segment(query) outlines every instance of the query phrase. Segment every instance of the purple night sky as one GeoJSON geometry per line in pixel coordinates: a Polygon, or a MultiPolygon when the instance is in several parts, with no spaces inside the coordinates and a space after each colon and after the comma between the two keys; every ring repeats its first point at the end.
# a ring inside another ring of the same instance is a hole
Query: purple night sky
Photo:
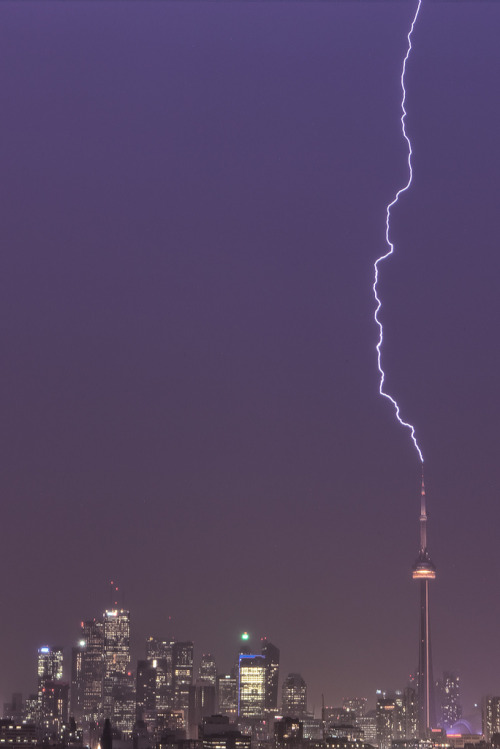
{"type": "MultiPolygon", "coordinates": [[[[276,643],[282,651],[281,683],[289,671],[300,671],[310,686],[310,707],[341,702],[342,696],[403,687],[417,663],[418,592],[410,573],[418,549],[419,461],[407,432],[396,424],[390,405],[378,396],[372,262],[384,251],[385,207],[406,179],[406,149],[400,133],[400,70],[415,1],[386,2],[4,2],[0,4],[1,181],[0,374],[3,613],[1,620],[0,699],[34,690],[36,648],[43,644],[72,646],[81,620],[99,614],[108,604],[108,580],[118,579],[131,612],[136,658],[148,634],[194,640],[196,653],[213,652],[221,671],[230,667],[243,629],[276,643]]],[[[431,601],[435,675],[448,668],[462,676],[466,715],[484,693],[500,694],[499,427],[500,421],[499,270],[500,3],[423,1],[407,75],[407,127],[414,146],[414,184],[392,215],[397,254],[381,268],[387,387],[400,401],[403,417],[415,423],[426,462],[430,552],[439,570],[431,601]]]]}

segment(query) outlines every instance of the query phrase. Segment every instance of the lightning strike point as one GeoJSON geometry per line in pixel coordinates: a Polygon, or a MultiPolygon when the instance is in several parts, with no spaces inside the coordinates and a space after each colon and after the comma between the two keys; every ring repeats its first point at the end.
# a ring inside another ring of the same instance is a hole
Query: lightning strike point
{"type": "Polygon", "coordinates": [[[382,303],[378,295],[377,288],[379,277],[379,264],[393,254],[395,250],[394,244],[390,238],[390,228],[391,210],[398,202],[400,196],[410,188],[413,176],[412,165],[412,149],[411,142],[406,132],[405,121],[407,114],[405,106],[406,97],[405,80],[406,66],[412,49],[411,38],[423,0],[418,0],[416,10],[407,36],[408,44],[407,50],[403,63],[400,81],[402,90],[401,111],[401,124],[402,134],[407,144],[408,150],[408,182],[397,191],[393,199],[386,207],[386,227],[385,238],[388,249],[384,254],[377,258],[374,264],[374,282],[372,287],[376,305],[374,318],[379,330],[379,338],[376,346],[377,356],[377,365],[380,377],[379,384],[379,394],[391,402],[397,419],[401,425],[410,431],[411,438],[422,464],[424,463],[423,455],[416,438],[415,428],[411,423],[404,421],[400,415],[400,408],[396,400],[389,393],[384,390],[385,374],[382,364],[383,326],[378,316],[382,303]]]}

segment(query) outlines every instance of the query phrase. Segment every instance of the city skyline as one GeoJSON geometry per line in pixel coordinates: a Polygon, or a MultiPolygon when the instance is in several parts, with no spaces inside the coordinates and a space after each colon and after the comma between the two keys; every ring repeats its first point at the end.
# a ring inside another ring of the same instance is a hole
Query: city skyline
{"type": "MultiPolygon", "coordinates": [[[[80,627],[109,606],[107,584],[114,579],[125,593],[119,604],[131,612],[131,648],[142,657],[144,638],[174,636],[214,655],[226,672],[242,631],[267,637],[281,649],[283,673],[302,674],[311,704],[402,688],[417,665],[419,596],[408,569],[416,546],[421,469],[413,447],[378,394],[371,270],[384,245],[385,207],[404,178],[406,153],[400,130],[400,70],[415,2],[304,3],[58,3],[0,3],[2,265],[0,272],[2,462],[4,609],[0,630],[0,700],[27,689],[41,645],[62,646],[67,659],[80,627]]],[[[424,452],[432,557],[440,574],[432,585],[432,636],[435,673],[460,674],[464,714],[485,694],[500,694],[497,642],[499,568],[495,552],[500,470],[497,458],[500,374],[497,216],[500,104],[497,96],[499,3],[423,1],[407,71],[407,125],[412,138],[414,183],[391,216],[397,251],[381,278],[387,383],[415,427],[424,452]]]]}
{"type": "MultiPolygon", "coordinates": [[[[131,676],[138,689],[133,701],[145,711],[191,710],[181,690],[190,685],[210,685],[219,690],[219,679],[233,678],[239,697],[233,704],[234,718],[261,717],[265,712],[298,718],[315,715],[308,707],[306,682],[299,673],[280,674],[280,650],[264,636],[257,641],[246,631],[238,635],[239,647],[234,651],[230,673],[222,673],[212,653],[195,654],[194,642],[179,641],[170,636],[161,638],[150,636],[146,638],[139,659],[135,658],[130,646],[130,611],[118,608],[107,608],[101,615],[80,624],[80,638],[73,646],[65,664],[63,647],[44,644],[37,649],[36,686],[33,694],[26,693],[24,697],[29,702],[33,699],[42,705],[46,684],[60,683],[66,690],[68,712],[80,725],[84,714],[87,720],[103,722],[103,715],[113,716],[113,702],[116,698],[114,689],[124,676],[131,676]],[[153,703],[147,705],[151,689],[156,696],[153,703]],[[155,671],[155,679],[151,682],[150,668],[155,671]],[[256,682],[257,690],[250,686],[256,682]]],[[[379,690],[372,696],[343,697],[336,707],[326,707],[323,694],[322,711],[330,710],[338,723],[341,710],[350,711],[354,714],[370,715],[379,699],[390,701],[390,695],[402,694],[408,689],[413,692],[415,731],[419,730],[420,713],[424,713],[424,734],[430,726],[451,728],[462,718],[460,677],[446,670],[440,679],[433,683],[438,692],[431,695],[434,706],[432,719],[427,719],[428,709],[417,705],[430,700],[429,695],[418,696],[419,677],[410,676],[403,689],[379,690]]],[[[12,692],[18,702],[22,694],[12,692]]]]}
{"type": "MultiPolygon", "coordinates": [[[[118,602],[114,601],[115,608],[108,608],[102,614],[80,624],[80,639],[74,643],[64,665],[63,648],[48,644],[38,647],[35,694],[12,692],[13,699],[19,701],[23,696],[28,707],[33,700],[43,707],[45,687],[57,683],[65,696],[69,716],[75,718],[78,726],[88,726],[88,721],[98,721],[102,726],[103,716],[110,716],[116,729],[132,731],[132,724],[128,718],[122,726],[120,713],[115,714],[114,701],[122,699],[120,690],[115,694],[116,687],[124,677],[130,677],[133,684],[133,703],[147,713],[182,709],[186,714],[192,709],[189,685],[210,684],[219,691],[219,680],[232,677],[238,696],[228,714],[222,708],[223,698],[218,696],[219,710],[235,719],[258,718],[265,713],[302,718],[313,717],[317,711],[315,706],[310,709],[307,699],[307,684],[299,673],[280,674],[280,650],[264,636],[257,640],[246,631],[239,634],[239,647],[233,653],[232,665],[226,674],[218,667],[213,655],[205,653],[195,655],[194,642],[179,641],[170,635],[162,638],[148,636],[143,643],[143,651],[137,659],[130,646],[130,611],[115,607],[118,602]],[[157,697],[148,705],[148,692],[151,688],[157,697]],[[155,674],[153,686],[149,685],[151,667],[155,674]]],[[[372,696],[344,697],[338,703],[355,714],[372,715],[381,698],[392,708],[394,695],[412,692],[414,705],[414,736],[427,734],[431,726],[451,728],[462,716],[460,678],[445,670],[442,680],[431,682],[431,691],[427,680],[423,693],[419,692],[421,666],[415,678],[412,674],[400,689],[377,690],[372,696]]],[[[424,529],[421,539],[420,555],[413,569],[420,572],[430,564],[426,544],[426,534],[424,529]]],[[[426,657],[428,635],[421,623],[419,652],[421,660],[426,657]]],[[[422,484],[421,526],[426,524],[425,491],[422,484]]],[[[325,697],[323,693],[320,715],[324,716],[325,709],[336,716],[340,706],[325,708],[325,697]]],[[[428,593],[421,594],[420,608],[427,609],[428,593]]],[[[479,712],[467,718],[477,728],[479,712]]],[[[432,667],[423,674],[432,674],[432,667]]]]}

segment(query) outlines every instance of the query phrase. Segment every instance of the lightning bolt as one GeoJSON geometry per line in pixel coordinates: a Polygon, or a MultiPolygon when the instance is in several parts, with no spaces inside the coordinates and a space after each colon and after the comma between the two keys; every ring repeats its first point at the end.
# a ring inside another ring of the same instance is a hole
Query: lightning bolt
{"type": "Polygon", "coordinates": [[[384,389],[385,373],[382,366],[383,325],[378,316],[382,303],[377,292],[377,288],[379,277],[379,264],[393,254],[395,249],[390,237],[390,226],[391,210],[398,202],[400,196],[410,188],[413,176],[411,159],[412,155],[412,146],[405,127],[405,121],[407,114],[405,107],[406,96],[405,81],[406,66],[412,49],[411,38],[423,0],[418,0],[416,11],[407,37],[408,47],[403,63],[400,81],[402,90],[401,111],[401,127],[403,136],[406,141],[408,149],[408,182],[397,191],[392,201],[386,207],[386,227],[385,238],[388,249],[382,256],[378,257],[374,264],[374,276],[373,291],[376,303],[374,318],[379,330],[378,342],[376,346],[378,371],[380,375],[379,388],[379,394],[391,402],[394,408],[396,417],[400,424],[410,431],[412,441],[418,453],[421,462],[424,462],[422,453],[415,435],[415,427],[401,418],[400,413],[400,408],[396,400],[388,393],[384,389]]]}

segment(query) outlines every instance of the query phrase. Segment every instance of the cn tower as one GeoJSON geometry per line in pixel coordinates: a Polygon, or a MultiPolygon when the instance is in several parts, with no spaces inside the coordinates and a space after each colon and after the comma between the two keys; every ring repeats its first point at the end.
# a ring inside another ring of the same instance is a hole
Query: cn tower
{"type": "Polygon", "coordinates": [[[419,646],[417,681],[418,727],[420,739],[427,738],[431,728],[435,726],[435,712],[431,650],[429,610],[429,581],[436,578],[436,569],[430,558],[427,548],[427,518],[424,480],[422,471],[420,522],[420,545],[418,557],[413,567],[412,578],[419,581],[420,589],[420,613],[419,646]]]}

